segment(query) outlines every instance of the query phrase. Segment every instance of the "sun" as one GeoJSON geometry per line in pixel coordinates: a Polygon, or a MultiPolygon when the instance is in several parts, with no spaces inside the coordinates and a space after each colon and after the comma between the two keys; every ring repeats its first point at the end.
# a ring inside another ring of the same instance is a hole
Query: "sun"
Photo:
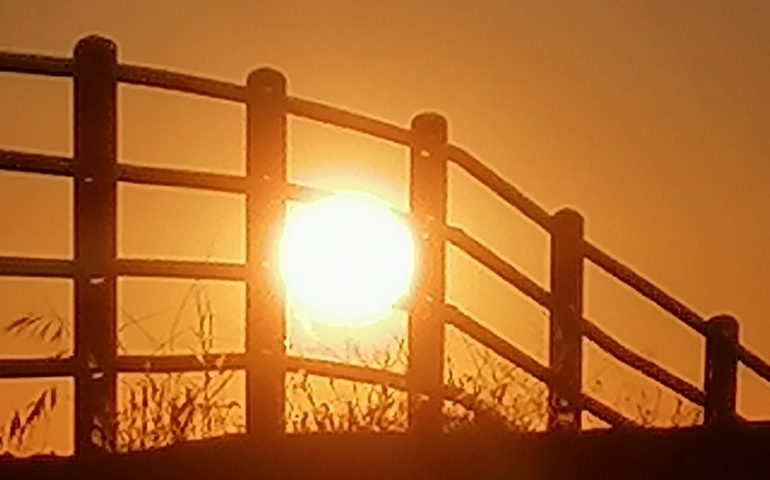
{"type": "Polygon", "coordinates": [[[280,273],[284,285],[289,307],[294,315],[304,321],[337,326],[365,326],[375,323],[389,314],[395,304],[409,292],[415,267],[415,251],[412,233],[405,223],[380,200],[362,194],[348,193],[325,198],[315,202],[295,206],[289,210],[280,245],[280,273]]]}

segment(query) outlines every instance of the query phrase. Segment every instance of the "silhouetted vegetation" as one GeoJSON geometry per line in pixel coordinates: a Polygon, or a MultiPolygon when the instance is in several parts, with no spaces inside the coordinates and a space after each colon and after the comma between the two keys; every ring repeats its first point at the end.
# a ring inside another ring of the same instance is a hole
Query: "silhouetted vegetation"
{"type": "MultiPolygon", "coordinates": [[[[95,419],[93,439],[107,449],[120,452],[152,449],[179,442],[245,432],[244,407],[240,400],[226,394],[238,377],[237,371],[223,369],[226,354],[214,354],[214,309],[204,289],[196,286],[191,290],[198,324],[192,329],[196,343],[194,353],[200,362],[200,371],[181,373],[148,372],[120,376],[116,414],[95,419]],[[213,365],[205,363],[214,357],[213,365]]],[[[548,412],[548,390],[544,384],[470,340],[462,338],[468,365],[459,368],[447,354],[444,412],[445,432],[496,431],[525,432],[544,430],[548,412]]],[[[288,433],[297,434],[320,432],[399,432],[407,429],[409,415],[407,393],[388,385],[367,384],[300,373],[287,373],[285,426],[288,433]]],[[[45,388],[25,406],[13,412],[9,421],[0,428],[0,453],[28,454],[34,432],[43,426],[59,403],[60,393],[56,386],[45,388]]],[[[6,322],[2,329],[2,334],[33,337],[52,346],[55,358],[62,358],[71,335],[61,317],[26,316],[6,322]]],[[[408,358],[404,339],[395,339],[395,348],[367,353],[357,347],[351,350],[355,362],[379,369],[394,370],[405,367],[408,358]]],[[[644,390],[637,396],[625,395],[621,400],[633,404],[636,421],[644,427],[660,424],[662,391],[658,389],[651,394],[644,390]]],[[[678,399],[674,411],[666,423],[674,426],[692,425],[701,422],[701,410],[678,399]]],[[[598,378],[592,388],[602,387],[598,378]]]]}

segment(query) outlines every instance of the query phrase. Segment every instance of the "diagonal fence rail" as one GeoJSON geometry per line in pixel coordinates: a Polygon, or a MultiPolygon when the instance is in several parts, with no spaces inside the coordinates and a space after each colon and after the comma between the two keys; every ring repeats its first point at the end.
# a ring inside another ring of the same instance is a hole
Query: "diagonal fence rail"
{"type": "Polygon", "coordinates": [[[97,36],[80,40],[72,59],[0,52],[0,72],[72,78],[75,94],[75,158],[0,150],[0,170],[74,178],[75,184],[75,257],[70,260],[0,257],[0,276],[69,278],[75,280],[76,337],[74,358],[0,361],[0,378],[69,377],[76,378],[76,455],[89,456],[98,451],[92,440],[94,420],[115,409],[115,381],[117,373],[199,371],[201,359],[186,355],[158,356],[119,355],[116,346],[115,284],[119,276],[238,280],[247,284],[246,352],[227,356],[219,366],[247,371],[247,433],[257,442],[269,441],[282,432],[285,373],[303,371],[318,375],[391,386],[408,391],[411,400],[410,425],[415,432],[436,433],[441,430],[441,399],[453,393],[443,384],[444,330],[449,324],[549,386],[549,429],[580,430],[583,409],[615,427],[635,427],[634,422],[582,391],[582,344],[584,337],[617,359],[705,410],[708,424],[725,425],[739,421],[735,408],[737,363],[741,363],[770,383],[770,365],[737,342],[737,322],[729,317],[704,318],[582,237],[582,216],[568,208],[552,215],[465,150],[448,143],[446,121],[435,113],[417,116],[409,129],[287,94],[285,77],[271,69],[256,69],[242,85],[146,67],[118,64],[115,44],[97,36]],[[424,268],[408,303],[410,359],[406,375],[363,367],[289,356],[284,347],[283,301],[268,281],[275,257],[276,237],[287,200],[311,200],[328,194],[310,187],[289,184],[286,179],[286,123],[290,115],[359,132],[411,149],[410,224],[418,230],[424,268]],[[247,107],[247,172],[244,177],[119,164],[116,153],[116,87],[120,83],[171,90],[243,104],[247,107]],[[118,258],[116,251],[116,187],[121,183],[183,187],[243,194],[247,205],[247,260],[242,264],[118,258]],[[629,349],[583,316],[583,264],[590,261],[706,338],[705,385],[697,387],[629,349]],[[447,194],[447,165],[458,166],[551,236],[551,287],[548,291],[461,229],[446,224],[447,194]],[[445,244],[450,243],[550,312],[550,364],[540,363],[445,300],[445,244]]]}

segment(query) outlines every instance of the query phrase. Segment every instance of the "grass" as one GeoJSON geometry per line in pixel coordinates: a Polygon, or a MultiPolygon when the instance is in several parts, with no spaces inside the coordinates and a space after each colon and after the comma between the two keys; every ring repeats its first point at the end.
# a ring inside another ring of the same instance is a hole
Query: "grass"
{"type": "MultiPolygon", "coordinates": [[[[205,290],[195,288],[192,292],[198,322],[193,331],[197,343],[195,352],[201,361],[201,371],[194,374],[145,372],[135,375],[121,376],[118,387],[118,400],[115,414],[94,419],[92,437],[97,444],[110,451],[133,451],[160,447],[181,441],[207,438],[245,431],[243,406],[239,402],[225,398],[223,394],[237,377],[235,371],[221,369],[223,356],[209,366],[204,359],[213,353],[214,335],[214,311],[205,290]]],[[[14,410],[8,423],[0,425],[0,454],[23,455],[29,454],[35,441],[35,434],[45,427],[57,405],[57,398],[62,394],[56,386],[45,388],[25,406],[14,410]]],[[[32,337],[52,347],[55,352],[50,358],[63,358],[72,337],[63,319],[56,316],[26,316],[6,322],[0,331],[4,335],[32,337]]],[[[126,351],[121,344],[118,349],[126,351]]]]}
{"type": "MultiPolygon", "coordinates": [[[[201,363],[199,373],[169,373],[149,372],[120,376],[116,414],[96,419],[92,438],[106,450],[124,452],[152,449],[180,442],[245,432],[245,407],[232,394],[240,379],[236,371],[222,369],[224,355],[214,355],[215,311],[204,287],[193,285],[188,300],[194,302],[197,324],[193,329],[195,344],[194,352],[201,363]],[[205,358],[217,358],[213,364],[206,364],[205,358]]],[[[456,365],[451,356],[446,357],[446,390],[449,394],[444,403],[444,431],[449,432],[490,431],[528,432],[545,429],[548,411],[547,386],[467,338],[461,338],[467,365],[456,365]]],[[[296,373],[286,375],[285,430],[291,434],[322,432],[401,432],[407,429],[409,416],[407,394],[388,385],[366,384],[296,373]]],[[[43,432],[62,394],[55,386],[45,388],[25,405],[13,411],[10,420],[0,427],[0,454],[22,455],[30,454],[36,433],[43,432]]],[[[72,337],[63,319],[55,316],[26,316],[8,321],[1,328],[1,334],[32,337],[51,346],[54,358],[62,358],[72,337]]],[[[661,424],[663,392],[658,388],[651,393],[643,389],[638,396],[626,395],[620,403],[625,412],[645,427],[661,424]]],[[[351,349],[358,363],[384,369],[403,369],[408,358],[404,339],[396,339],[395,350],[365,353],[359,348],[351,349]]],[[[701,410],[677,398],[675,407],[664,423],[674,426],[691,425],[701,422],[701,410]]],[[[602,386],[599,379],[592,388],[602,386]]],[[[169,343],[166,339],[158,348],[169,343]]]]}

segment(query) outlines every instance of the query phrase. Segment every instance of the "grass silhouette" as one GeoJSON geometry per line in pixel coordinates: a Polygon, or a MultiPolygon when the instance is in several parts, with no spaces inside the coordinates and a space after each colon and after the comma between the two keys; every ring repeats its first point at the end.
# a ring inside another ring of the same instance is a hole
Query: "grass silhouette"
{"type": "MultiPolygon", "coordinates": [[[[200,371],[180,373],[146,372],[119,376],[117,411],[95,420],[92,439],[106,450],[120,452],[142,451],[182,442],[245,432],[245,405],[228,394],[240,379],[237,371],[222,368],[227,354],[215,354],[215,309],[204,287],[194,284],[185,300],[194,302],[197,323],[192,330],[195,341],[194,353],[201,363],[200,371]],[[216,358],[211,365],[206,363],[208,358],[216,358]]],[[[489,431],[528,432],[545,430],[548,415],[547,386],[467,338],[462,338],[468,365],[461,367],[447,353],[445,380],[444,431],[449,433],[489,431]]],[[[323,432],[402,432],[408,428],[408,400],[405,392],[387,385],[361,383],[300,373],[286,374],[285,430],[289,435],[323,432]]],[[[45,388],[25,405],[13,411],[9,420],[0,426],[0,454],[27,455],[35,453],[33,445],[55,408],[59,408],[62,392],[55,386],[45,388]]],[[[52,358],[62,358],[71,339],[71,333],[62,317],[51,315],[14,318],[0,326],[0,334],[32,337],[51,346],[52,358]]],[[[644,390],[637,396],[626,395],[622,400],[629,408],[624,409],[642,426],[655,426],[661,422],[661,389],[651,394],[644,390]]],[[[408,359],[405,341],[397,338],[395,351],[363,353],[362,349],[352,349],[356,362],[380,369],[403,369],[408,359]]],[[[703,411],[677,398],[676,406],[665,422],[672,426],[694,425],[701,422],[703,411]]],[[[174,341],[167,339],[158,344],[159,351],[174,341]]],[[[592,388],[602,386],[598,378],[592,388]]],[[[178,314],[172,328],[177,328],[178,314]]]]}

